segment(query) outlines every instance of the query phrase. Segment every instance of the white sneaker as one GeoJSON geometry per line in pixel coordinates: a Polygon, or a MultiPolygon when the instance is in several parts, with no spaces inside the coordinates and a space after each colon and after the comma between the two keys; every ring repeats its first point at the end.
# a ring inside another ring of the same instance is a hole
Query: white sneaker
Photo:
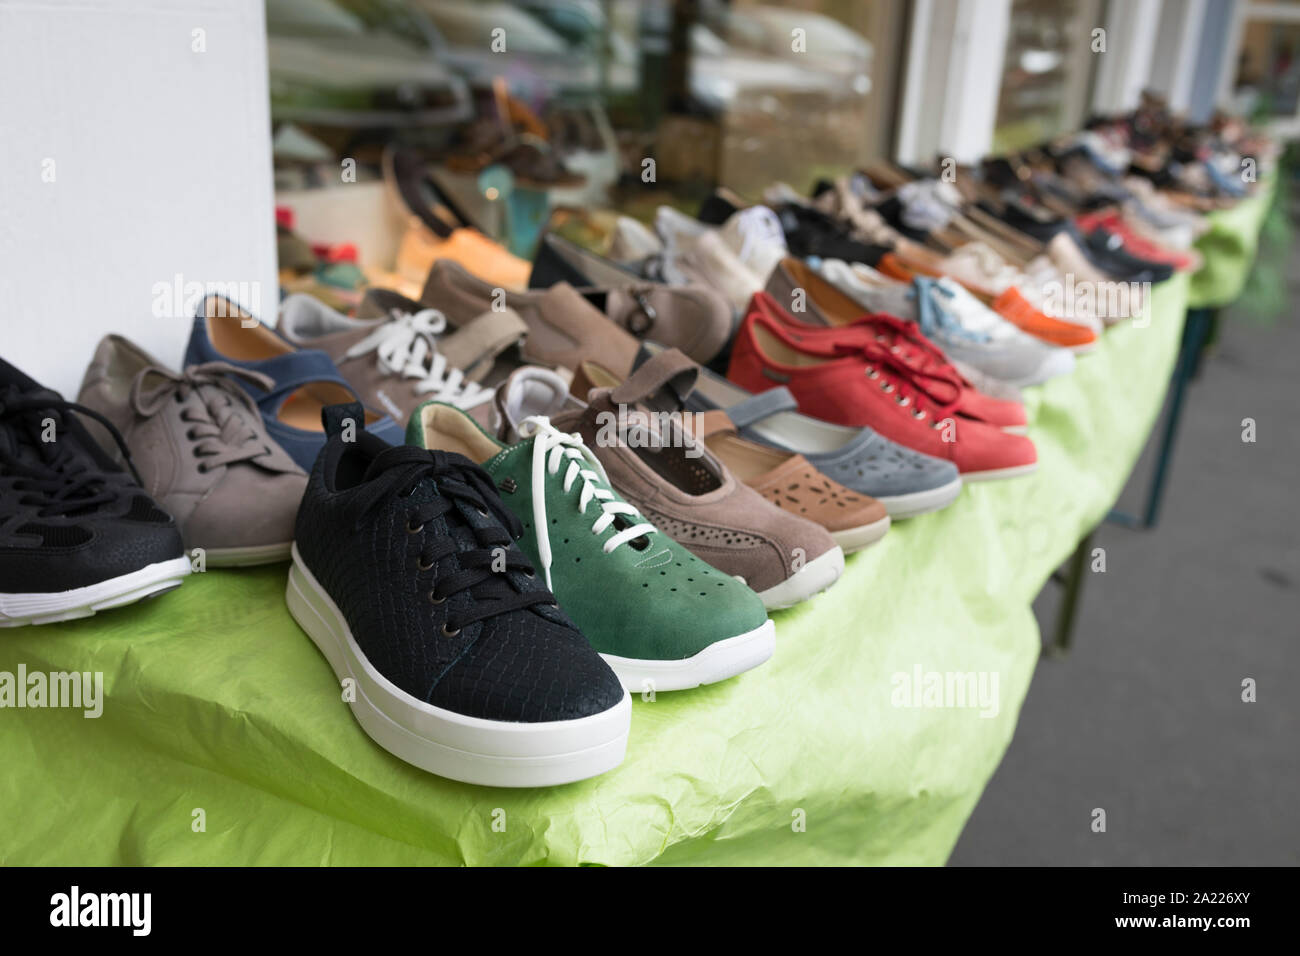
{"type": "MultiPolygon", "coordinates": [[[[694,274],[721,293],[738,314],[745,311],[753,294],[763,288],[764,279],[739,256],[721,230],[716,230],[667,206],[662,206],[656,211],[655,225],[664,248],[663,257],[665,268],[694,274]]],[[[732,231],[738,246],[743,247],[743,229],[739,225],[732,231]]],[[[762,228],[750,226],[751,230],[762,228]]]]}
{"type": "Polygon", "coordinates": [[[1036,385],[1074,370],[1074,356],[1069,350],[1049,345],[1026,333],[987,307],[957,282],[946,278],[938,280],[917,279],[914,284],[918,298],[917,308],[918,322],[923,334],[941,348],[950,360],[1017,387],[1036,385]]]}

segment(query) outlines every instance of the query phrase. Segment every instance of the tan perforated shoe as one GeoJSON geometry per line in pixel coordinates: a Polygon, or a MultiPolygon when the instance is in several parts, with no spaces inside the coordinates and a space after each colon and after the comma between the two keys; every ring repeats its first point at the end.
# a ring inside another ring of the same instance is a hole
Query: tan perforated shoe
{"type": "MultiPolygon", "coordinates": [[[[880,540],[889,530],[890,518],[884,505],[872,497],[853,491],[823,474],[802,455],[767,446],[743,437],[724,410],[713,410],[684,418],[692,427],[693,437],[703,440],[706,447],[736,478],[785,511],[823,526],[845,553],[852,553],[880,540]]],[[[586,396],[592,388],[616,388],[623,380],[594,362],[584,362],[575,374],[571,388],[574,395],[586,396]]]]}

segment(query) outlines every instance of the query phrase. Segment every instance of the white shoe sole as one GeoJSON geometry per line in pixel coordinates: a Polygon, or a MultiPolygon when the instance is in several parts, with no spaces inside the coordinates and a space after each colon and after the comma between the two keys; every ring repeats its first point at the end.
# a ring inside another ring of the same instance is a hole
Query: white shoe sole
{"type": "Polygon", "coordinates": [[[1013,382],[1017,387],[1022,388],[1044,384],[1052,379],[1073,373],[1075,365],[1075,355],[1070,349],[1055,347],[1052,353],[1047,356],[1032,374],[1013,382]]]}
{"type": "Polygon", "coordinates": [[[933,489],[894,496],[873,496],[886,507],[892,522],[940,510],[952,504],[960,495],[963,485],[960,476],[948,483],[933,489]]]}
{"type": "Polygon", "coordinates": [[[963,479],[966,483],[1006,479],[1025,476],[1033,473],[1039,468],[1036,462],[1031,464],[1000,469],[993,469],[980,472],[963,473],[963,479]]]}
{"type": "Polygon", "coordinates": [[[44,624],[88,617],[100,611],[125,605],[172,590],[180,585],[192,569],[187,556],[153,564],[121,576],[63,592],[0,593],[0,627],[13,627],[34,624],[44,624]]]}
{"type": "Polygon", "coordinates": [[[827,589],[841,576],[844,568],[844,552],[837,546],[809,562],[790,577],[769,589],[758,593],[768,611],[787,608],[806,600],[827,589]]]}
{"type": "Polygon", "coordinates": [[[323,654],[339,678],[354,681],[355,699],[348,705],[366,733],[385,750],[415,766],[448,779],[487,786],[516,787],[552,786],[589,778],[617,767],[624,758],[630,726],[631,700],[627,693],[616,706],[597,714],[577,719],[534,723],[499,721],[471,717],[425,703],[400,689],[373,667],[356,643],[341,612],[303,563],[294,545],[285,598],[290,613],[323,654]]]}
{"type": "Polygon", "coordinates": [[[236,548],[205,549],[205,559],[208,567],[218,568],[225,567],[245,567],[290,561],[292,542],[236,548]]]}
{"type": "Polygon", "coordinates": [[[852,528],[830,532],[833,539],[846,555],[863,549],[881,540],[887,533],[891,525],[891,520],[888,514],[884,518],[872,523],[852,528]]]}
{"type": "Polygon", "coordinates": [[[614,671],[626,690],[635,693],[682,690],[722,681],[754,668],[770,659],[775,650],[775,625],[770,619],[756,629],[712,644],[691,657],[680,660],[642,660],[606,654],[601,655],[614,671]]]}

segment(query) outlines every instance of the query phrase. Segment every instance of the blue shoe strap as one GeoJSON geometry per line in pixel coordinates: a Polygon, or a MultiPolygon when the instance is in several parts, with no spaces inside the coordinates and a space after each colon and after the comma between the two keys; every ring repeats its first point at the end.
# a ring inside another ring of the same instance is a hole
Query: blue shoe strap
{"type": "Polygon", "coordinates": [[[783,385],[754,395],[725,409],[728,416],[738,428],[743,428],[782,412],[798,410],[798,403],[792,393],[783,385]]]}
{"type": "Polygon", "coordinates": [[[233,363],[262,373],[270,377],[275,384],[271,390],[263,392],[253,387],[246,387],[259,406],[268,411],[276,411],[285,398],[304,386],[327,383],[341,386],[357,401],[356,393],[341,375],[332,359],[323,350],[305,349],[258,361],[244,361],[233,363]]]}

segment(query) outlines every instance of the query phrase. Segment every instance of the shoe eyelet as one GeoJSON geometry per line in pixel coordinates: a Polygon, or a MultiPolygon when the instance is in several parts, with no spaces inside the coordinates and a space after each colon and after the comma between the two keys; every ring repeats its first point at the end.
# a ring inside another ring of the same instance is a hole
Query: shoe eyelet
{"type": "Polygon", "coordinates": [[[208,473],[209,469],[206,463],[200,463],[197,468],[197,470],[200,474],[204,474],[208,473]]]}
{"type": "Polygon", "coordinates": [[[438,598],[435,591],[431,590],[428,595],[429,602],[434,605],[440,605],[446,602],[446,597],[438,598]]]}
{"type": "Polygon", "coordinates": [[[484,507],[479,506],[475,506],[475,510],[480,516],[484,517],[488,517],[489,513],[488,509],[484,507]]]}
{"type": "Polygon", "coordinates": [[[423,530],[424,524],[422,523],[416,526],[413,526],[408,518],[406,525],[406,531],[410,534],[418,534],[423,530]]]}
{"type": "Polygon", "coordinates": [[[417,562],[418,570],[423,571],[431,570],[434,566],[434,562],[425,563],[424,559],[420,558],[417,562]]]}
{"type": "Polygon", "coordinates": [[[530,579],[534,579],[536,576],[535,572],[530,569],[523,572],[524,576],[530,579]]]}
{"type": "Polygon", "coordinates": [[[888,382],[882,382],[880,389],[886,393],[891,393],[895,390],[893,385],[888,382]]]}
{"type": "Polygon", "coordinates": [[[461,633],[461,628],[449,629],[445,623],[441,627],[441,633],[446,637],[455,637],[461,633]]]}

